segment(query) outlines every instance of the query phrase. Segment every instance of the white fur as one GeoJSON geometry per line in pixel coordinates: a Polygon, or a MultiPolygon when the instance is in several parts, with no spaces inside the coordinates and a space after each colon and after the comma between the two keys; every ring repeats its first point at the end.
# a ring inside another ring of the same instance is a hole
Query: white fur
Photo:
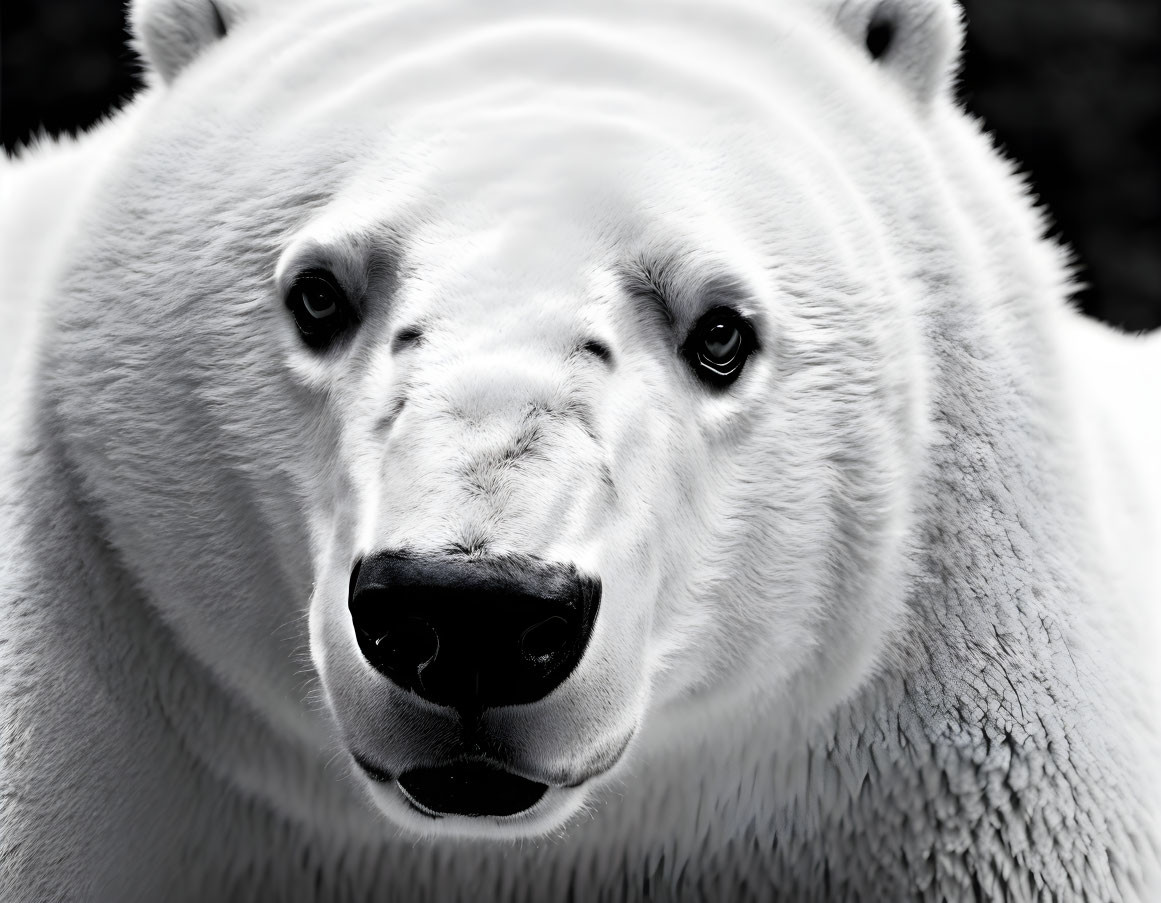
{"type": "Polygon", "coordinates": [[[0,496],[0,897],[6,900],[428,899],[1151,900],[1161,896],[1157,662],[1161,510],[1158,340],[1119,336],[1070,310],[1068,272],[1019,181],[950,96],[958,13],[938,0],[713,3],[227,3],[214,12],[203,0],[152,0],[135,11],[140,46],[160,78],[125,110],[75,143],[39,146],[5,165],[2,228],[6,390],[0,496]],[[416,728],[406,701],[360,658],[346,608],[347,580],[355,557],[394,546],[477,556],[514,553],[573,563],[604,581],[595,635],[577,671],[545,701],[490,716],[526,766],[562,777],[607,770],[510,820],[422,819],[352,765],[354,747],[396,767],[416,728]],[[677,352],[682,336],[722,285],[754,323],[762,346],[728,392],[706,391],[677,352]],[[320,355],[302,345],[281,297],[297,270],[326,264],[364,301],[365,320],[347,345],[320,355]],[[626,294],[626,270],[664,280],[673,328],[626,294]],[[861,44],[868,21],[891,15],[897,43],[877,62],[861,44]],[[612,366],[577,349],[593,337],[612,348],[612,366]],[[424,339],[403,347],[392,339],[415,325],[424,339]]]}

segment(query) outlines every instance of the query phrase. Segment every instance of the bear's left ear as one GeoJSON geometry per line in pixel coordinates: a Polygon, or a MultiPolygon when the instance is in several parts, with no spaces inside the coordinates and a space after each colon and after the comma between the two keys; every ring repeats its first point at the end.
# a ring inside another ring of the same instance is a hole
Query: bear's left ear
{"type": "Polygon", "coordinates": [[[205,48],[226,35],[232,18],[231,9],[221,0],[133,0],[130,15],[135,46],[151,70],[159,75],[164,82],[169,83],[205,48]]]}
{"type": "Polygon", "coordinates": [[[918,101],[927,102],[950,87],[957,63],[962,35],[960,10],[954,0],[846,0],[840,4],[837,15],[840,28],[878,65],[904,85],[918,101]]]}

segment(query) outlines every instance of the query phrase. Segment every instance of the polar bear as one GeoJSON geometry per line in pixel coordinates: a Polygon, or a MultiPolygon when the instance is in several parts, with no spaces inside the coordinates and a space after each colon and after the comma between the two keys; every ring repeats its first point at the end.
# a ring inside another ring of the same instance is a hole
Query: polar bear
{"type": "Polygon", "coordinates": [[[7,900],[1158,900],[1161,892],[1157,636],[1161,440],[1161,346],[1083,321],[1068,305],[1072,277],[1019,179],[953,99],[959,13],[945,0],[767,0],[535,3],[146,0],[132,9],[149,88],[87,136],[34,147],[5,165],[3,310],[6,329],[0,635],[0,895],[7,900]]]}

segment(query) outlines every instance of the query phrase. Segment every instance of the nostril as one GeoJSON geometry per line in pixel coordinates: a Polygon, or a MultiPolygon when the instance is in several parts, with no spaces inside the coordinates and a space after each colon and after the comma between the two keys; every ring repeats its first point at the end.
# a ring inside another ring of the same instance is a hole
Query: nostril
{"type": "Polygon", "coordinates": [[[434,660],[439,650],[439,637],[436,628],[426,619],[416,616],[408,616],[393,619],[383,626],[381,633],[372,640],[378,655],[398,666],[421,669],[434,660]]]}
{"type": "Polygon", "coordinates": [[[553,657],[564,651],[568,647],[574,633],[567,619],[555,614],[527,628],[520,637],[521,652],[525,658],[538,664],[545,664],[553,657]]]}

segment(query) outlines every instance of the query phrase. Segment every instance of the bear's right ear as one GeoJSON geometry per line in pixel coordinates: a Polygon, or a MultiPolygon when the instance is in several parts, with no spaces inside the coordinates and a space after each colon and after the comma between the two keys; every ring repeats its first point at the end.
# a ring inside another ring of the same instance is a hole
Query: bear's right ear
{"type": "Polygon", "coordinates": [[[919,101],[925,103],[950,87],[956,66],[961,39],[960,11],[954,0],[842,0],[837,11],[838,24],[851,40],[890,76],[900,82],[919,101]]]}
{"type": "Polygon", "coordinates": [[[226,35],[232,17],[229,9],[224,7],[221,0],[134,0],[130,14],[135,46],[150,70],[158,74],[168,84],[193,59],[208,46],[226,35]]]}

